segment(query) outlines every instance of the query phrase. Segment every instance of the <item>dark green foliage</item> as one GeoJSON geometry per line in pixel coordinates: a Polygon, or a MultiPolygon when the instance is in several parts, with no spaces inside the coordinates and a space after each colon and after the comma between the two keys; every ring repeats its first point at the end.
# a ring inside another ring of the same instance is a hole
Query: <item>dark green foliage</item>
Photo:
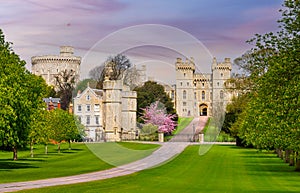
{"type": "MultiPolygon", "coordinates": [[[[282,17],[279,21],[280,25],[280,30],[276,33],[271,32],[263,35],[257,34],[249,42],[255,44],[255,47],[247,53],[244,62],[240,63],[243,68],[247,70],[250,75],[249,78],[252,84],[249,102],[232,127],[238,129],[238,136],[248,144],[254,145],[258,149],[276,149],[279,154],[284,150],[291,150],[294,152],[300,152],[299,132],[300,124],[300,102],[299,98],[300,94],[300,61],[299,57],[300,49],[300,0],[286,0],[282,11],[282,17]]],[[[298,155],[297,170],[300,169],[299,155],[298,155]]]]}

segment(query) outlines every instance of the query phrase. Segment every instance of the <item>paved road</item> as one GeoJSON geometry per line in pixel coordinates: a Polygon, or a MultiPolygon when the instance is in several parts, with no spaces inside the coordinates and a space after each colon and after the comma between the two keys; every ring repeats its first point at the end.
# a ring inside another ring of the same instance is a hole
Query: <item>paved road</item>
{"type": "Polygon", "coordinates": [[[203,129],[208,119],[208,117],[201,116],[201,117],[194,118],[188,126],[182,131],[178,134],[173,137],[170,141],[173,142],[189,142],[196,141],[199,139],[198,136],[199,132],[203,129]]]}
{"type": "MultiPolygon", "coordinates": [[[[12,183],[0,184],[0,192],[9,192],[27,189],[39,188],[44,187],[60,185],[72,184],[97,180],[99,180],[121,176],[130,174],[146,169],[158,166],[170,160],[175,157],[183,151],[187,146],[191,144],[190,142],[182,142],[184,141],[177,142],[173,142],[179,140],[177,139],[174,140],[166,143],[161,143],[162,146],[157,150],[147,157],[142,159],[125,165],[110,169],[96,172],[78,175],[72,176],[67,177],[53,178],[42,180],[31,181],[21,182],[12,183]]],[[[200,126],[204,124],[199,122],[199,118],[195,118],[190,125],[185,128],[182,132],[185,133],[190,133],[195,129],[195,125],[200,126]]]]}

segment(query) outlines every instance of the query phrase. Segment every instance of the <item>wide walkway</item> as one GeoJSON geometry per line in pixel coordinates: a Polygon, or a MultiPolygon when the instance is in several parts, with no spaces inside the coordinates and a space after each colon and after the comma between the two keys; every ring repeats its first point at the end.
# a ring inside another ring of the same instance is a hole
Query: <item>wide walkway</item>
{"type": "MultiPolygon", "coordinates": [[[[177,156],[179,154],[191,143],[189,142],[184,142],[179,140],[180,142],[172,142],[161,143],[161,147],[155,151],[149,156],[142,159],[125,165],[110,169],[96,172],[66,177],[54,178],[32,181],[21,182],[0,184],[0,192],[9,192],[27,189],[39,188],[44,187],[60,185],[72,184],[97,180],[99,180],[121,176],[130,174],[146,169],[158,166],[177,156]]],[[[195,118],[182,132],[186,133],[190,133],[196,129],[202,129],[200,128],[195,128],[195,126],[203,126],[199,122],[199,118],[195,118]]],[[[173,140],[178,141],[178,139],[173,140]]]]}

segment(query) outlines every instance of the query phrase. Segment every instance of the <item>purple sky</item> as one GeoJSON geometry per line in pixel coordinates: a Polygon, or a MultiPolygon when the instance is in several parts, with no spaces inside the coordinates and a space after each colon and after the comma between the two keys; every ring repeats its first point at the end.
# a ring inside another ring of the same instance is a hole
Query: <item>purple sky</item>
{"type": "Polygon", "coordinates": [[[174,64],[177,56],[195,57],[200,72],[208,72],[212,55],[216,57],[218,61],[223,61],[225,56],[234,59],[251,47],[244,42],[257,33],[264,33],[277,30],[277,22],[280,16],[279,9],[284,1],[280,0],[166,0],[139,1],[121,0],[8,0],[1,0],[0,13],[0,25],[8,41],[13,42],[13,49],[23,59],[27,62],[27,68],[31,68],[31,57],[37,55],[53,55],[59,53],[59,46],[64,45],[74,46],[76,55],[83,57],[83,61],[81,69],[83,79],[87,76],[88,70],[104,61],[107,56],[122,51],[136,64],[146,64],[148,69],[148,75],[164,82],[174,82],[174,64]],[[158,25],[144,25],[146,24],[160,24],[158,25]]]}

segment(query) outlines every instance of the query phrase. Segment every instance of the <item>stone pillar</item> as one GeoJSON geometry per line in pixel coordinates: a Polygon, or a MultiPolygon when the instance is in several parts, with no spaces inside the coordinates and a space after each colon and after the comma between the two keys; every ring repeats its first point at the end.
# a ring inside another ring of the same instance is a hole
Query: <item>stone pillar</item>
{"type": "Polygon", "coordinates": [[[159,142],[164,142],[164,133],[160,132],[158,134],[159,142]]]}
{"type": "Polygon", "coordinates": [[[204,142],[204,134],[199,134],[199,142],[202,143],[204,142]]]}

